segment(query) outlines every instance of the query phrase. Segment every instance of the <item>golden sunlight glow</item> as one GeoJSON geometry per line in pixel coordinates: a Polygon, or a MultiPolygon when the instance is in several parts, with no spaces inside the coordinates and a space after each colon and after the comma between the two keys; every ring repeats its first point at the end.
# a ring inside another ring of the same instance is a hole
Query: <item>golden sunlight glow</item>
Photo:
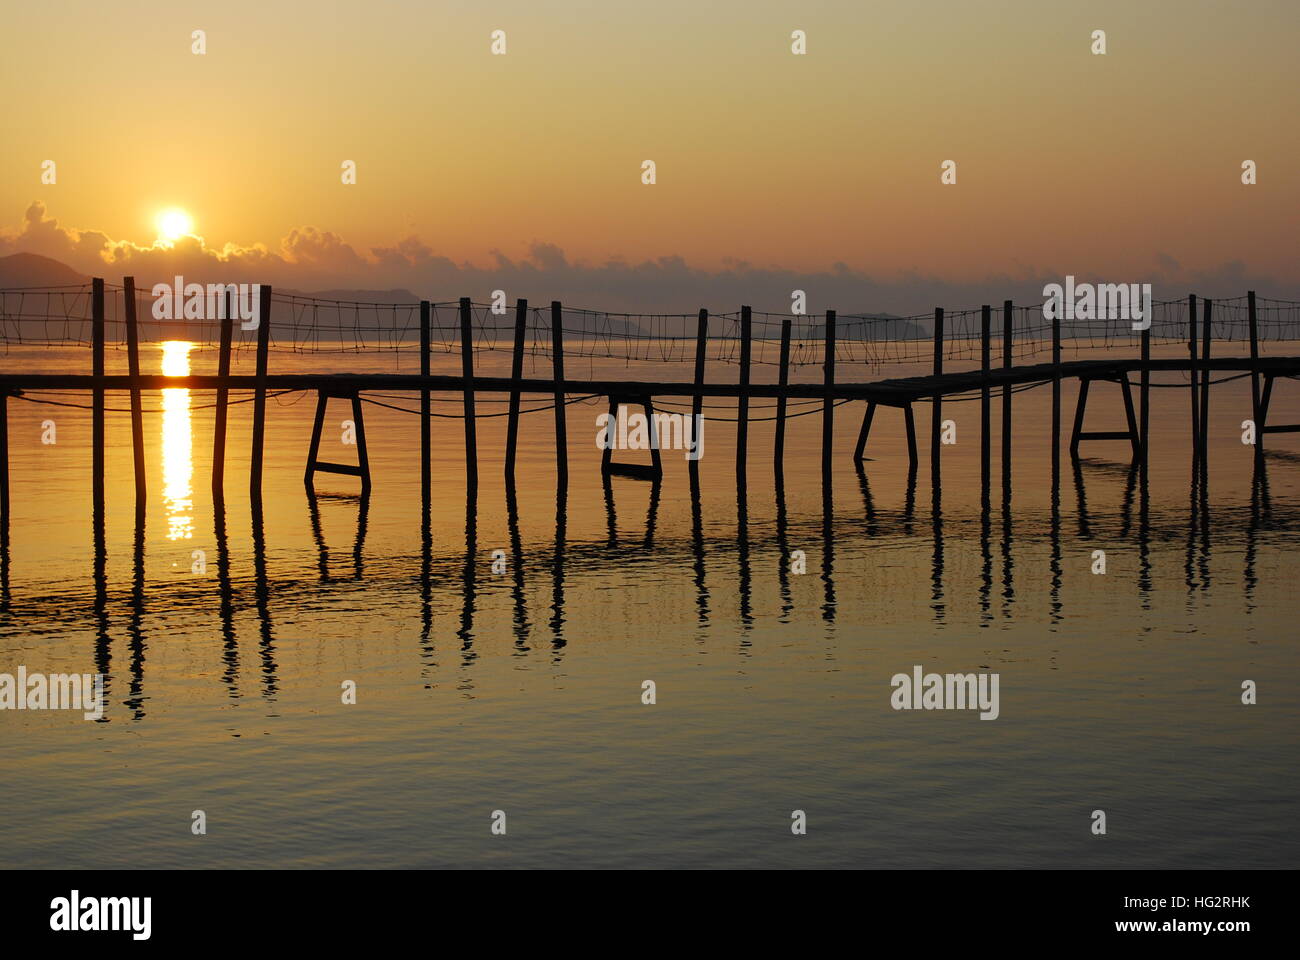
{"type": "MultiPolygon", "coordinates": [[[[192,539],[194,526],[192,490],[193,465],[192,460],[192,435],[189,388],[166,388],[161,391],[163,404],[162,443],[163,498],[167,516],[169,540],[192,539]]],[[[189,354],[194,345],[184,341],[168,341],[163,343],[162,371],[165,376],[184,376],[190,373],[189,354]]]]}
{"type": "Polygon", "coordinates": [[[186,235],[190,235],[193,229],[193,222],[190,216],[184,211],[178,208],[170,208],[159,213],[156,223],[160,238],[169,242],[173,242],[186,235]]]}

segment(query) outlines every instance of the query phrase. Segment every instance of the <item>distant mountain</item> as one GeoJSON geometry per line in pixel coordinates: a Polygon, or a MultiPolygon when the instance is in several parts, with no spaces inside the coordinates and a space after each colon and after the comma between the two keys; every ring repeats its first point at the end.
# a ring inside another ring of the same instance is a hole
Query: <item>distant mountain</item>
{"type": "Polygon", "coordinates": [[[20,287],[62,286],[89,282],[90,278],[54,259],[31,253],[18,253],[0,257],[0,290],[20,287]]]}

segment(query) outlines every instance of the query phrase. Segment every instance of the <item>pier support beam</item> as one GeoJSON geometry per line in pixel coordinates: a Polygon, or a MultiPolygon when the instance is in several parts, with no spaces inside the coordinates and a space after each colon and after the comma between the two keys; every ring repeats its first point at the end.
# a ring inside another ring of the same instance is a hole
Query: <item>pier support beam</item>
{"type": "Polygon", "coordinates": [[[654,417],[652,397],[641,395],[610,395],[609,420],[606,426],[606,441],[602,456],[602,475],[607,478],[616,475],[658,482],[662,477],[661,455],[654,417]],[[620,430],[618,412],[620,406],[641,406],[645,416],[650,444],[651,464],[621,463],[612,461],[612,453],[615,446],[615,438],[620,430]]]}
{"type": "Polygon", "coordinates": [[[318,399],[304,479],[304,483],[309,490],[314,489],[314,474],[320,472],[356,476],[361,479],[361,493],[364,498],[370,494],[371,483],[360,390],[341,390],[337,391],[319,390],[318,399]],[[330,398],[346,399],[351,401],[354,436],[359,458],[356,466],[318,459],[328,402],[330,398]]]}
{"type": "Polygon", "coordinates": [[[1142,446],[1130,385],[1126,373],[1115,375],[1080,376],[1080,385],[1071,440],[1070,451],[1072,459],[1079,460],[1079,443],[1085,440],[1126,440],[1130,443],[1132,454],[1132,463],[1136,465],[1140,462],[1142,446]],[[1094,380],[1118,383],[1121,387],[1128,429],[1123,431],[1083,431],[1090,386],[1094,380]]]}

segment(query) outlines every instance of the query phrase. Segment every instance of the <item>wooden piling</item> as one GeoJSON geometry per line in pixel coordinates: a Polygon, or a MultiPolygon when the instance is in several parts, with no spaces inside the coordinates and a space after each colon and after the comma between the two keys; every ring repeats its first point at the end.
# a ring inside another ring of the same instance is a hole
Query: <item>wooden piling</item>
{"type": "MultiPolygon", "coordinates": [[[[1004,490],[1008,489],[1011,475],[1012,389],[1010,383],[1002,386],[1001,468],[1004,490]]],[[[1003,326],[1002,365],[1004,369],[1011,369],[1013,365],[1013,302],[1006,299],[1003,306],[1003,326]]]]}
{"type": "MultiPolygon", "coordinates": [[[[704,387],[709,316],[707,309],[701,308],[698,315],[696,349],[694,372],[694,384],[695,392],[692,398],[692,416],[691,435],[697,446],[702,443],[702,416],[703,398],[702,391],[704,387]]],[[[699,456],[689,460],[689,470],[694,478],[698,470],[699,456]]]]}
{"type": "Polygon", "coordinates": [[[1140,351],[1141,366],[1139,404],[1140,409],[1139,448],[1139,464],[1143,495],[1145,496],[1148,476],[1149,450],[1150,400],[1150,321],[1154,318],[1148,317],[1148,327],[1141,332],[1140,351]]]}
{"type": "Polygon", "coordinates": [[[1255,429],[1255,460],[1257,465],[1262,463],[1263,450],[1262,437],[1262,425],[1260,421],[1261,396],[1260,391],[1259,356],[1256,298],[1255,291],[1249,290],[1247,294],[1250,347],[1252,402],[1252,419],[1255,429]]]}
{"type": "Polygon", "coordinates": [[[1061,403],[1061,378],[1060,374],[1061,356],[1061,309],[1058,305],[1052,319],[1052,363],[1053,367],[1052,390],[1052,473],[1054,489],[1059,483],[1061,430],[1060,425],[1061,403]]]}
{"type": "Polygon", "coordinates": [[[1209,420],[1209,407],[1211,372],[1208,366],[1211,354],[1212,324],[1212,300],[1207,297],[1204,301],[1202,319],[1202,362],[1200,419],[1201,441],[1201,468],[1203,477],[1208,473],[1209,420]]]}
{"type": "Polygon", "coordinates": [[[215,498],[220,500],[224,491],[224,466],[227,431],[229,388],[223,385],[230,374],[234,321],[236,310],[235,292],[227,289],[224,313],[221,322],[217,373],[222,385],[216,389],[212,471],[211,486],[215,498]]]}
{"type": "MultiPolygon", "coordinates": [[[[431,490],[431,396],[426,379],[421,386],[421,480],[422,502],[428,502],[431,490]]],[[[431,327],[431,303],[423,299],[420,303],[420,376],[427,379],[430,375],[431,327]]]]}
{"type": "Polygon", "coordinates": [[[836,325],[836,310],[827,310],[825,319],[824,342],[824,376],[825,396],[823,404],[822,443],[822,468],[824,476],[829,474],[833,441],[834,410],[835,402],[833,394],[835,379],[836,325]]]}
{"type": "Polygon", "coordinates": [[[105,286],[103,278],[92,278],[92,463],[92,502],[94,513],[101,516],[104,508],[105,478],[105,286]]]}
{"type": "Polygon", "coordinates": [[[145,509],[147,497],[144,450],[142,396],[139,381],[140,373],[139,338],[134,277],[125,277],[123,282],[128,354],[128,372],[130,380],[130,401],[135,497],[137,516],[145,509]]]}
{"type": "Polygon", "coordinates": [[[1189,297],[1189,340],[1188,344],[1190,356],[1190,408],[1191,420],[1193,473],[1198,468],[1200,457],[1199,397],[1199,380],[1197,360],[1197,297],[1192,293],[1189,297]]]}
{"type": "MultiPolygon", "coordinates": [[[[3,536],[7,538],[10,512],[10,481],[8,431],[8,406],[9,390],[0,388],[0,528],[3,532],[3,536]]],[[[7,539],[1,552],[7,557],[7,539]]]]}
{"type": "MultiPolygon", "coordinates": [[[[783,475],[783,463],[787,408],[787,397],[780,395],[777,400],[777,415],[774,454],[774,466],[778,476],[783,475]]],[[[792,326],[792,317],[788,314],[782,318],[778,376],[778,385],[783,388],[789,384],[789,360],[792,326]]]]}
{"type": "Polygon", "coordinates": [[[981,388],[981,467],[982,489],[987,496],[991,462],[990,429],[990,392],[989,377],[991,366],[991,305],[981,305],[981,372],[983,381],[981,388]]]}
{"type": "Polygon", "coordinates": [[[750,383],[750,375],[752,339],[752,314],[750,306],[741,306],[741,336],[739,381],[741,389],[737,404],[736,469],[738,478],[746,474],[749,401],[748,390],[750,383]]]}
{"type": "MultiPolygon", "coordinates": [[[[940,458],[942,423],[942,392],[933,395],[932,404],[931,457],[933,482],[938,483],[940,458]]],[[[936,378],[942,375],[943,369],[944,317],[943,308],[936,308],[934,314],[933,357],[933,373],[936,378]]],[[[865,435],[859,438],[865,443],[865,435]]]]}
{"type": "Polygon", "coordinates": [[[460,330],[463,385],[463,416],[465,424],[465,435],[467,490],[470,494],[476,493],[478,478],[474,381],[472,301],[466,297],[459,300],[460,330]]]}
{"type": "Polygon", "coordinates": [[[509,398],[509,404],[505,470],[505,475],[508,481],[513,481],[515,468],[521,394],[520,385],[522,378],[527,312],[527,299],[519,299],[517,303],[514,336],[511,373],[512,387],[509,398]]]}
{"type": "Polygon", "coordinates": [[[567,489],[568,470],[567,449],[567,425],[564,382],[563,325],[563,309],[560,301],[553,301],[551,305],[552,321],[552,347],[555,413],[555,427],[557,451],[557,483],[559,488],[567,489]]]}
{"type": "Polygon", "coordinates": [[[261,497],[266,414],[266,383],[269,355],[269,338],[271,321],[272,287],[264,284],[259,286],[259,314],[258,321],[252,439],[250,475],[250,497],[259,502],[261,497]]]}

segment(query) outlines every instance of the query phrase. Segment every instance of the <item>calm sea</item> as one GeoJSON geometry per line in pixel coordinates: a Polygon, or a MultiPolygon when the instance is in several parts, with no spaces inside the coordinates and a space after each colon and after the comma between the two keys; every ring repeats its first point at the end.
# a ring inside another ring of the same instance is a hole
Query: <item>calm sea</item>
{"type": "MultiPolygon", "coordinates": [[[[861,474],[850,457],[864,404],[838,407],[833,482],[822,484],[820,413],[790,420],[783,485],[773,476],[771,407],[755,400],[746,485],[737,485],[733,422],[708,421],[696,499],[682,452],[665,452],[663,484],[600,477],[595,400],[568,406],[570,487],[557,497],[552,412],[524,416],[513,508],[502,478],[505,417],[479,419],[480,491],[467,503],[460,397],[437,400],[429,520],[421,517],[419,417],[370,403],[363,408],[375,488],[363,504],[354,478],[322,475],[309,499],[302,476],[316,397],[297,393],[271,399],[261,528],[247,498],[252,405],[232,407],[224,511],[213,510],[211,395],[174,389],[144,396],[149,506],[142,534],[134,521],[129,415],[109,413],[104,549],[92,532],[89,410],[10,400],[12,507],[0,619],[0,671],[105,673],[108,698],[102,722],[58,711],[0,711],[0,867],[1281,867],[1295,865],[1300,717],[1295,541],[1300,449],[1288,435],[1271,436],[1265,486],[1252,483],[1252,449],[1239,439],[1251,405],[1248,379],[1213,389],[1209,485],[1203,505],[1191,496],[1188,391],[1153,389],[1151,473],[1146,498],[1130,473],[1125,442],[1086,442],[1077,472],[1065,450],[1053,508],[1049,386],[1015,394],[1010,485],[1003,486],[998,395],[993,402],[992,486],[981,509],[979,401],[944,403],[958,442],[943,448],[941,497],[931,488],[928,405],[917,405],[921,468],[910,485],[901,412],[880,409],[861,474]],[[928,672],[997,672],[1001,716],[986,722],[971,710],[894,711],[890,678],[920,665],[928,672]],[[1106,836],[1092,834],[1093,810],[1106,811],[1106,836]],[[1240,702],[1246,680],[1258,685],[1257,705],[1240,702]],[[794,810],[805,811],[807,835],[791,833],[794,810]],[[506,835],[491,833],[494,811],[505,812],[506,835]],[[654,681],[657,703],[642,703],[643,682],[654,681]],[[1106,573],[1092,573],[1096,551],[1105,550],[1106,573]],[[207,834],[190,830],[201,809],[207,834]]],[[[275,354],[273,370],[413,370],[393,356],[275,354]]],[[[87,370],[88,352],[11,349],[0,370],[87,370]]],[[[1087,430],[1123,428],[1118,386],[1094,384],[1087,430]]],[[[573,359],[570,376],[672,377],[656,365],[573,359]]],[[[348,405],[331,403],[321,456],[353,462],[342,436],[348,405]]],[[[1284,379],[1274,391],[1273,423],[1300,422],[1300,387],[1284,379]]],[[[1067,440],[1077,387],[1063,388],[1067,440]]],[[[711,417],[735,417],[734,404],[709,400],[711,417]]],[[[381,403],[416,408],[411,395],[383,394],[381,403]]],[[[211,370],[211,354],[194,353],[194,370],[211,370]]],[[[81,406],[85,395],[37,397],[81,406]]],[[[489,394],[479,412],[506,409],[489,394]]],[[[145,371],[162,369],[156,344],[145,371]]]]}

